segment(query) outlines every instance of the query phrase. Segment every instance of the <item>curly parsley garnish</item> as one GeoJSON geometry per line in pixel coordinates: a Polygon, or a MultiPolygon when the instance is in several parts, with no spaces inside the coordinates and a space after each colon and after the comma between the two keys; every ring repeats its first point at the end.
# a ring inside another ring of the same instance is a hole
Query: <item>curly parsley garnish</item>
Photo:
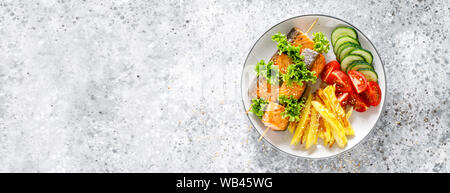
{"type": "Polygon", "coordinates": [[[258,76],[262,75],[261,76],[265,77],[269,84],[274,84],[278,83],[279,75],[279,71],[277,66],[273,65],[273,62],[271,61],[266,64],[263,59],[256,65],[255,70],[258,76]]]}
{"type": "Polygon", "coordinates": [[[306,64],[302,61],[297,63],[289,65],[286,73],[282,75],[282,77],[283,81],[287,83],[288,86],[292,85],[293,82],[295,82],[301,86],[303,83],[303,81],[308,82],[306,81],[310,81],[314,83],[316,82],[317,78],[314,74],[314,72],[309,71],[306,66],[306,64]]]}
{"type": "Polygon", "coordinates": [[[278,32],[272,36],[272,40],[278,42],[277,47],[279,51],[279,54],[284,53],[288,55],[294,63],[296,63],[303,60],[305,56],[301,56],[300,53],[301,45],[297,46],[294,46],[289,43],[286,36],[285,35],[278,32]]]}
{"type": "Polygon", "coordinates": [[[283,95],[279,97],[279,100],[280,104],[285,106],[285,111],[281,114],[283,118],[288,117],[290,122],[299,121],[300,119],[301,110],[304,106],[305,102],[304,100],[297,100],[283,95]]]}
{"type": "Polygon", "coordinates": [[[252,99],[252,103],[250,112],[251,112],[260,118],[264,115],[264,110],[266,106],[268,103],[268,101],[261,98],[257,99],[252,99]]]}
{"type": "Polygon", "coordinates": [[[315,32],[317,33],[313,33],[314,49],[316,51],[320,53],[328,53],[328,51],[330,47],[329,42],[322,32],[315,32]]]}

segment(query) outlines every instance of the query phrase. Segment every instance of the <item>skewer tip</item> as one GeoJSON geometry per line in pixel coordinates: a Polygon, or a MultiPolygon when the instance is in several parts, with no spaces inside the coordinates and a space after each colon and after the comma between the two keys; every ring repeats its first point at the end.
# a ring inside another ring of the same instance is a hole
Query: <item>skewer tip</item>
{"type": "Polygon", "coordinates": [[[261,135],[258,140],[259,143],[268,131],[269,129],[269,128],[268,126],[266,129],[261,135]]]}
{"type": "Polygon", "coordinates": [[[312,24],[311,24],[309,28],[305,33],[306,34],[308,34],[313,27],[317,22],[319,18],[316,18],[312,24]]]}

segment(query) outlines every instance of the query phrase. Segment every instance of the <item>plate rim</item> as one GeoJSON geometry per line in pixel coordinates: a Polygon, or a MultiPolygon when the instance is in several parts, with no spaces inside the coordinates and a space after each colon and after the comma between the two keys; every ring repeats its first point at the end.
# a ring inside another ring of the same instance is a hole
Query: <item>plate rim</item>
{"type": "MultiPolygon", "coordinates": [[[[242,90],[243,74],[244,76],[245,65],[247,62],[249,57],[256,45],[261,39],[264,35],[272,29],[280,24],[293,19],[302,17],[311,16],[315,16],[326,17],[338,20],[354,28],[364,36],[372,46],[379,57],[380,60],[384,78],[385,91],[383,99],[383,105],[381,109],[380,114],[377,119],[374,125],[366,136],[353,146],[348,149],[333,155],[322,157],[308,157],[294,154],[287,152],[273,144],[264,136],[263,139],[273,147],[283,153],[294,157],[312,160],[328,159],[336,157],[344,153],[348,152],[358,146],[373,134],[373,131],[378,122],[379,122],[386,105],[385,100],[388,92],[386,72],[382,58],[377,49],[370,39],[360,30],[355,26],[348,22],[342,19],[337,17],[324,14],[304,14],[285,19],[277,23],[265,31],[254,43],[252,47],[248,53],[243,65],[241,73],[240,91],[241,93],[242,106],[245,113],[246,111],[244,97],[242,90]]],[[[250,122],[254,130],[256,130],[261,136],[261,133],[255,126],[251,120],[248,113],[247,116],[249,122],[250,122]]]]}

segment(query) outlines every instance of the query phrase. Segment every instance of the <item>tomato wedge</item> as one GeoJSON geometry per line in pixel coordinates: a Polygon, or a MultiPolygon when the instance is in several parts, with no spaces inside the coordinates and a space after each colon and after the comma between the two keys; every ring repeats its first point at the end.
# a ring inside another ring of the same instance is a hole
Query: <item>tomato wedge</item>
{"type": "Polygon", "coordinates": [[[365,77],[362,73],[359,72],[354,70],[351,70],[347,72],[350,79],[357,93],[359,94],[363,92],[367,89],[367,81],[365,77]]]}
{"type": "Polygon", "coordinates": [[[342,107],[344,107],[348,104],[348,100],[350,95],[348,92],[336,92],[336,96],[338,100],[342,107]]]}
{"type": "Polygon", "coordinates": [[[352,92],[349,93],[350,95],[349,103],[353,105],[355,110],[359,112],[363,112],[367,110],[369,107],[369,106],[365,100],[359,95],[352,91],[352,92]]]}
{"type": "Polygon", "coordinates": [[[336,84],[336,91],[341,92],[348,92],[352,91],[351,81],[350,80],[346,73],[340,70],[334,70],[328,78],[328,79],[332,84],[336,84]]]}
{"type": "Polygon", "coordinates": [[[369,105],[374,106],[376,106],[380,104],[382,95],[381,90],[377,82],[370,81],[368,84],[366,91],[363,94],[367,100],[369,105]]]}
{"type": "Polygon", "coordinates": [[[321,76],[322,80],[328,84],[332,84],[332,83],[329,79],[329,78],[331,74],[334,70],[339,70],[340,68],[340,64],[336,60],[332,60],[334,61],[331,61],[326,65],[325,69],[322,74],[321,76]]]}

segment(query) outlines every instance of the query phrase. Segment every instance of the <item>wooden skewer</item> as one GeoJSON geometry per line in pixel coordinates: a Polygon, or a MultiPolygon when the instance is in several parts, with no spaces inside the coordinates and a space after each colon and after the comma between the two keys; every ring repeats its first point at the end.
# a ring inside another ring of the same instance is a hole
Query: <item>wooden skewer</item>
{"type": "Polygon", "coordinates": [[[312,24],[311,24],[309,28],[305,33],[306,34],[308,34],[314,25],[317,23],[318,19],[317,17],[312,24]]]}
{"type": "Polygon", "coordinates": [[[250,110],[251,112],[252,106],[250,106],[250,107],[246,112],[247,115],[249,112],[250,110]]]}
{"type": "Polygon", "coordinates": [[[266,129],[259,138],[258,141],[259,143],[261,141],[264,135],[268,132],[269,128],[268,126],[266,129]]]}

